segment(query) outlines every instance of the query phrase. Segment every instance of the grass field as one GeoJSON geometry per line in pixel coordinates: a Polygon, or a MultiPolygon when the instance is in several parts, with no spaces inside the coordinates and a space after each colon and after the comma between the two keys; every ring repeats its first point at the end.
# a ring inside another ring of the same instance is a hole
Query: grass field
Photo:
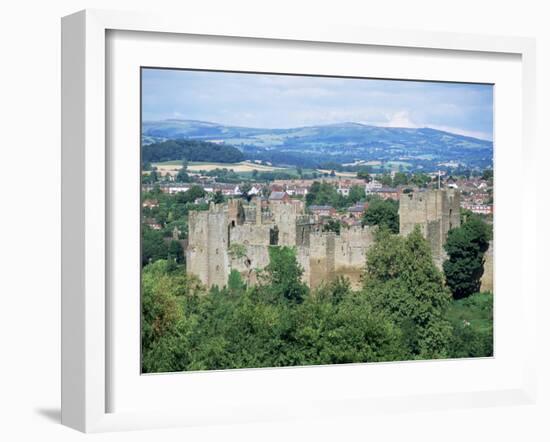
{"type": "MultiPolygon", "coordinates": [[[[251,172],[254,170],[261,172],[268,172],[278,170],[285,170],[284,168],[269,166],[246,161],[236,163],[223,163],[201,162],[188,162],[188,171],[192,172],[207,171],[218,169],[227,169],[232,170],[237,173],[242,172],[251,172]]],[[[177,173],[182,166],[181,161],[169,161],[165,162],[161,162],[151,164],[163,175],[167,173],[177,173]]]]}
{"type": "MultiPolygon", "coordinates": [[[[339,177],[352,178],[354,178],[358,175],[354,172],[339,172],[335,171],[335,175],[339,177]]],[[[329,174],[331,173],[331,170],[321,169],[317,169],[317,173],[318,172],[322,174],[326,173],[329,174]]]]}

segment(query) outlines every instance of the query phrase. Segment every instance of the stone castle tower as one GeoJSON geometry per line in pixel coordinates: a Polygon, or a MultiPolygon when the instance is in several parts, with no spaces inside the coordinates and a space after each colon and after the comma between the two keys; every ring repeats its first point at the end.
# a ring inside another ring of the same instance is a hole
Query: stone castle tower
{"type": "Polygon", "coordinates": [[[416,225],[420,226],[421,231],[431,246],[432,254],[437,265],[441,267],[445,257],[443,246],[446,240],[448,231],[452,228],[460,226],[460,194],[453,189],[440,189],[420,192],[413,192],[405,194],[401,194],[399,211],[400,231],[400,235],[406,235],[412,232],[416,225]]]}

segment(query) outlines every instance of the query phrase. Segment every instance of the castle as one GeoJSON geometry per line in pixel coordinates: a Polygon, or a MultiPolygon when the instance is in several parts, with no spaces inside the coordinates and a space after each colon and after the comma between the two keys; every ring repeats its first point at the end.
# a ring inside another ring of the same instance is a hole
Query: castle
{"type": "Polygon", "coordinates": [[[407,235],[413,231],[416,225],[420,226],[421,232],[430,245],[434,261],[440,269],[446,257],[443,247],[446,241],[448,232],[451,228],[459,227],[461,222],[460,209],[460,197],[458,192],[453,189],[441,189],[435,190],[404,193],[400,196],[399,214],[400,235],[407,235]]]}
{"type": "Polygon", "coordinates": [[[374,242],[373,234],[374,228],[357,226],[342,230],[340,234],[322,231],[320,223],[314,216],[306,214],[303,202],[298,200],[262,202],[261,198],[254,198],[250,204],[245,204],[240,200],[231,200],[226,204],[211,204],[208,211],[192,211],[189,215],[189,240],[186,253],[187,271],[197,276],[207,286],[225,286],[231,269],[239,271],[246,282],[255,284],[259,271],[269,264],[269,246],[291,246],[296,249],[297,259],[303,270],[303,281],[311,287],[316,287],[325,282],[331,281],[338,275],[347,276],[355,287],[359,286],[361,274],[364,266],[366,249],[374,242]]]}
{"type": "MultiPolygon", "coordinates": [[[[342,276],[347,277],[354,288],[359,288],[361,275],[364,269],[367,249],[374,243],[374,227],[353,226],[338,233],[323,231],[318,218],[307,214],[303,202],[299,200],[263,200],[255,198],[248,204],[238,199],[229,200],[226,204],[211,204],[208,211],[190,211],[189,216],[189,236],[186,254],[187,272],[195,275],[208,287],[216,285],[220,287],[226,286],[229,274],[233,269],[239,272],[248,284],[257,283],[258,271],[269,265],[269,246],[291,246],[295,248],[298,262],[303,269],[303,281],[313,288],[342,276]]],[[[445,258],[443,246],[449,229],[460,225],[460,203],[458,194],[449,189],[410,193],[401,195],[399,215],[400,219],[400,234],[407,235],[418,224],[431,246],[435,262],[440,266],[445,258]]]]}

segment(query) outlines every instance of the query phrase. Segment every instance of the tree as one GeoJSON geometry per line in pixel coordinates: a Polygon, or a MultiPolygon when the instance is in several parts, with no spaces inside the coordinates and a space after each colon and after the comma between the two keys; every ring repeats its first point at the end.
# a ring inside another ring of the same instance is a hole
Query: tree
{"type": "Polygon", "coordinates": [[[168,259],[179,264],[182,264],[184,260],[184,256],[183,249],[180,242],[179,242],[175,240],[171,240],[168,246],[167,253],[167,255],[168,259]]]}
{"type": "Polygon", "coordinates": [[[334,232],[337,234],[339,234],[341,230],[341,222],[337,219],[329,219],[327,223],[323,225],[323,231],[329,231],[334,232]]]}
{"type": "Polygon", "coordinates": [[[166,258],[168,254],[168,246],[164,241],[162,232],[154,230],[144,225],[142,228],[141,257],[143,266],[151,262],[166,258]]]}
{"type": "Polygon", "coordinates": [[[194,297],[200,286],[194,278],[177,271],[171,271],[169,263],[163,259],[144,267],[142,273],[141,324],[142,370],[146,373],[173,371],[183,370],[190,362],[193,355],[192,347],[190,340],[196,322],[192,316],[185,316],[185,305],[188,299],[194,297]]]}
{"type": "Polygon", "coordinates": [[[484,255],[488,248],[491,237],[491,231],[489,226],[478,216],[469,216],[462,225],[449,231],[447,241],[444,246],[448,256],[448,260],[443,263],[443,268],[448,286],[452,292],[455,299],[463,298],[479,291],[481,284],[481,280],[484,270],[484,255]]]}
{"type": "Polygon", "coordinates": [[[214,193],[213,199],[212,201],[216,204],[220,204],[224,202],[225,200],[224,196],[220,190],[219,190],[214,193]]]}
{"type": "Polygon", "coordinates": [[[271,290],[277,298],[285,299],[299,303],[302,302],[307,292],[307,287],[301,280],[303,270],[297,262],[295,249],[285,246],[269,247],[269,254],[270,262],[265,269],[271,290]]]}
{"type": "Polygon", "coordinates": [[[367,209],[364,213],[362,221],[363,225],[375,225],[388,228],[393,233],[399,233],[399,227],[398,202],[393,200],[388,200],[374,199],[371,200],[367,209]]]}
{"type": "Polygon", "coordinates": [[[378,178],[378,180],[382,185],[387,186],[391,186],[393,185],[393,181],[391,175],[387,173],[384,173],[383,175],[378,178]]]}
{"type": "Polygon", "coordinates": [[[306,201],[307,205],[330,205],[336,208],[341,208],[346,206],[347,202],[346,198],[339,194],[335,186],[327,182],[319,182],[315,181],[310,188],[308,193],[306,196],[306,201]]]}
{"type": "Polygon", "coordinates": [[[406,237],[391,234],[387,229],[382,229],[378,232],[375,243],[368,252],[363,288],[364,294],[369,300],[375,312],[381,312],[389,316],[403,331],[403,335],[412,358],[440,358],[448,356],[448,347],[451,335],[451,326],[445,316],[452,297],[444,284],[443,274],[434,265],[429,245],[417,226],[414,231],[406,237]]]}
{"type": "Polygon", "coordinates": [[[430,176],[422,173],[417,173],[412,176],[410,182],[413,184],[419,187],[426,187],[431,181],[431,180],[430,176]]]}
{"type": "Polygon", "coordinates": [[[393,180],[393,185],[396,186],[405,185],[409,184],[409,177],[406,173],[402,172],[397,172],[394,177],[393,180]]]}
{"type": "Polygon", "coordinates": [[[188,190],[184,193],[184,198],[185,202],[190,203],[192,203],[198,199],[201,198],[205,197],[206,193],[202,187],[195,185],[188,190]]]}
{"type": "Polygon", "coordinates": [[[230,293],[236,295],[242,294],[245,289],[246,289],[246,285],[243,280],[241,274],[236,269],[232,269],[229,275],[227,287],[230,293]]]}
{"type": "Polygon", "coordinates": [[[249,201],[251,200],[251,195],[249,194],[252,188],[252,185],[249,183],[243,183],[239,186],[241,197],[249,201]]]}
{"type": "Polygon", "coordinates": [[[175,180],[177,182],[190,182],[191,180],[186,170],[187,169],[183,167],[182,168],[181,167],[176,175],[175,180]]]}
{"type": "Polygon", "coordinates": [[[365,190],[363,186],[353,185],[350,189],[348,197],[349,204],[354,204],[366,198],[365,190]]]}

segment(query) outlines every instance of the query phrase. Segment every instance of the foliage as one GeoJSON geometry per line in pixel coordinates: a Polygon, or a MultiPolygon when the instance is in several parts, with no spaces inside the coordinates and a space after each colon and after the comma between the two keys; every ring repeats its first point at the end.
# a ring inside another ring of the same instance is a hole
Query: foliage
{"type": "Polygon", "coordinates": [[[263,286],[246,289],[238,272],[232,272],[226,289],[213,288],[208,294],[199,295],[205,291],[194,280],[188,278],[178,270],[170,270],[165,261],[159,261],[144,268],[142,280],[143,293],[142,304],[142,368],[144,372],[152,372],[303,365],[400,360],[404,353],[401,332],[386,318],[373,312],[362,295],[350,291],[345,282],[339,281],[324,288],[325,296],[318,293],[306,293],[302,303],[296,303],[286,299],[270,300],[271,288],[263,286]],[[335,289],[334,295],[326,294],[335,289]]]}
{"type": "Polygon", "coordinates": [[[239,162],[244,160],[244,156],[241,151],[234,147],[226,144],[219,144],[195,140],[180,139],[178,140],[170,140],[158,143],[142,146],[142,163],[150,163],[184,159],[188,161],[205,161],[227,163],[232,163],[239,162]]]}
{"type": "Polygon", "coordinates": [[[358,203],[360,201],[364,200],[366,196],[364,186],[352,185],[354,186],[351,186],[347,200],[350,205],[358,203]]]}
{"type": "Polygon", "coordinates": [[[391,361],[425,358],[490,356],[492,352],[492,294],[477,294],[463,300],[451,302],[440,272],[433,266],[428,245],[418,230],[405,239],[382,229],[378,234],[376,243],[368,253],[364,287],[361,291],[353,291],[348,280],[342,276],[311,291],[301,283],[301,271],[293,249],[286,247],[270,247],[270,264],[266,270],[262,284],[247,288],[240,273],[234,270],[230,273],[226,288],[213,287],[209,292],[193,277],[186,275],[183,268],[165,260],[160,260],[145,266],[142,275],[142,370],[147,373],[173,371],[196,370],[391,361]]]}
{"type": "Polygon", "coordinates": [[[387,228],[393,233],[399,233],[399,217],[398,212],[399,202],[392,200],[383,200],[376,198],[370,201],[367,210],[364,212],[362,221],[363,225],[374,225],[387,228]]]}
{"type": "Polygon", "coordinates": [[[215,192],[213,197],[212,200],[215,204],[220,204],[224,203],[225,199],[223,193],[219,190],[215,192]]]}
{"type": "Polygon", "coordinates": [[[481,284],[481,280],[484,270],[484,255],[488,248],[491,237],[491,231],[490,226],[483,221],[480,217],[471,215],[466,220],[460,227],[449,230],[447,241],[444,246],[448,256],[448,260],[443,263],[443,268],[446,278],[447,284],[456,299],[463,298],[471,294],[479,291],[481,284]]]}
{"type": "Polygon", "coordinates": [[[368,252],[363,291],[373,307],[374,311],[387,314],[402,331],[412,358],[440,358],[448,356],[448,348],[451,332],[451,327],[445,316],[451,297],[444,284],[443,275],[434,265],[429,246],[418,227],[406,238],[392,234],[384,228],[378,233],[376,243],[368,252]]]}
{"type": "Polygon", "coordinates": [[[471,357],[488,357],[493,356],[493,295],[490,293],[477,293],[466,298],[453,301],[449,310],[448,316],[453,326],[453,336],[451,342],[450,356],[454,358],[471,357]]]}
{"type": "Polygon", "coordinates": [[[302,302],[307,292],[307,287],[301,280],[303,270],[298,263],[296,257],[296,252],[294,248],[281,246],[281,247],[274,246],[269,248],[270,263],[265,269],[267,280],[270,290],[276,298],[282,298],[297,302],[302,302]]]}
{"type": "Polygon", "coordinates": [[[341,224],[340,220],[330,218],[323,226],[323,231],[329,231],[334,232],[337,234],[339,234],[341,230],[341,224]]]}
{"type": "Polygon", "coordinates": [[[361,186],[355,185],[350,188],[349,195],[346,197],[339,193],[336,186],[334,184],[327,182],[319,182],[315,181],[311,186],[306,197],[306,203],[308,206],[313,205],[329,205],[337,209],[343,209],[360,201],[365,199],[365,189],[361,186]]]}
{"type": "Polygon", "coordinates": [[[142,238],[141,243],[141,254],[142,266],[160,259],[166,259],[168,252],[168,247],[164,239],[161,231],[154,230],[145,225],[143,225],[141,233],[142,238]]]}
{"type": "Polygon", "coordinates": [[[233,258],[240,259],[246,256],[246,249],[245,245],[238,243],[233,242],[229,247],[228,252],[233,258]]]}
{"type": "Polygon", "coordinates": [[[307,205],[330,205],[336,208],[345,206],[344,197],[338,193],[336,187],[330,183],[326,182],[319,182],[315,181],[311,186],[307,195],[306,196],[306,201],[307,205]]]}

